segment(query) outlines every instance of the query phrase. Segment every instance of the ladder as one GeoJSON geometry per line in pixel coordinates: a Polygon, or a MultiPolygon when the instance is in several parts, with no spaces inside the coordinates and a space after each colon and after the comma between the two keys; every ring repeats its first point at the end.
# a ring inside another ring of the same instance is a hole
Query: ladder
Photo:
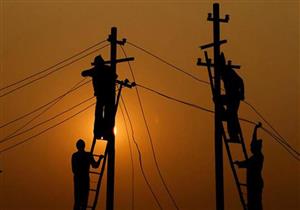
{"type": "MultiPolygon", "coordinates": [[[[96,181],[96,185],[92,186],[93,183],[90,180],[89,196],[89,198],[91,194],[95,195],[92,197],[94,198],[93,201],[92,205],[88,205],[86,209],[90,209],[95,210],[96,208],[99,195],[101,187],[102,180],[104,173],[106,163],[107,155],[107,150],[108,144],[106,144],[103,161],[102,160],[102,165],[99,172],[95,171],[89,171],[89,174],[93,176],[98,176],[98,180],[96,181]]],[[[93,140],[90,155],[91,153],[93,157],[100,157],[100,155],[99,154],[95,154],[94,152],[97,141],[106,141],[102,139],[96,139],[94,136],[93,140]]]]}
{"type": "MultiPolygon", "coordinates": [[[[244,210],[247,210],[247,206],[245,197],[244,196],[243,189],[241,188],[246,187],[247,189],[247,184],[240,181],[241,179],[238,175],[236,168],[234,165],[234,161],[231,152],[231,144],[240,144],[242,151],[243,158],[247,161],[248,157],[244,140],[241,128],[239,124],[239,137],[240,141],[238,142],[234,142],[230,141],[229,137],[227,137],[224,127],[224,122],[228,121],[226,116],[224,112],[223,114],[225,117],[222,116],[222,127],[221,125],[222,133],[222,138],[224,142],[227,154],[234,179],[238,192],[240,200],[241,203],[244,210]]],[[[205,55],[206,65],[207,67],[210,84],[213,97],[214,97],[215,93],[214,88],[213,77],[211,69],[212,64],[211,63],[211,59],[208,58],[208,54],[206,50],[204,53],[205,55]]]]}
{"type": "MultiPolygon", "coordinates": [[[[107,141],[105,148],[104,157],[102,162],[102,166],[101,166],[99,171],[91,171],[90,169],[89,174],[92,176],[98,176],[98,180],[96,181],[96,185],[92,186],[93,183],[90,181],[89,195],[88,198],[90,198],[90,194],[93,194],[92,204],[91,205],[87,205],[87,209],[96,210],[97,202],[99,197],[101,186],[102,180],[104,173],[108,154],[108,150],[109,144],[107,140],[103,139],[96,139],[94,136],[93,140],[90,153],[94,157],[100,157],[100,154],[94,154],[95,150],[96,144],[99,141],[107,141]]],[[[135,86],[136,85],[134,82],[130,83],[128,79],[123,80],[125,81],[116,80],[116,83],[119,85],[117,97],[116,101],[115,106],[114,114],[116,115],[120,97],[121,96],[121,92],[123,87],[131,88],[135,86]]]]}

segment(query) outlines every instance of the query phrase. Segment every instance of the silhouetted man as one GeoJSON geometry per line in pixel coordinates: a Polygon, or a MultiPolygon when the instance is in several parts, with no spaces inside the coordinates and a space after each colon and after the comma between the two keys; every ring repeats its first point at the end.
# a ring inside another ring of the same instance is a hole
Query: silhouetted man
{"type": "Polygon", "coordinates": [[[86,210],[88,201],[89,187],[89,171],[90,165],[94,168],[95,168],[99,167],[101,159],[103,159],[103,155],[100,156],[98,161],[96,162],[93,157],[90,153],[84,150],[85,146],[85,142],[81,139],[79,139],[76,144],[78,151],[73,154],[72,157],[72,169],[74,177],[74,210],[86,210]]]}
{"type": "Polygon", "coordinates": [[[248,206],[248,210],[262,210],[262,197],[263,185],[262,172],[264,157],[261,150],[262,150],[262,141],[261,139],[257,139],[257,129],[262,126],[260,122],[259,124],[255,126],[251,143],[251,151],[253,154],[248,160],[242,161],[236,161],[235,164],[236,164],[241,168],[246,168],[247,170],[247,188],[248,206]]]}
{"type": "Polygon", "coordinates": [[[240,132],[240,127],[239,123],[238,114],[239,105],[241,100],[244,100],[244,85],[243,81],[239,75],[229,66],[226,66],[226,63],[225,58],[223,52],[221,55],[221,77],[223,81],[226,95],[224,96],[223,97],[223,101],[226,106],[227,126],[228,131],[230,139],[230,141],[235,142],[240,142],[240,139],[238,135],[240,132]]]}
{"type": "Polygon", "coordinates": [[[83,71],[81,74],[84,78],[88,76],[93,78],[92,79],[94,90],[94,94],[96,97],[95,122],[94,120],[94,137],[99,140],[101,137],[105,138],[112,133],[113,129],[113,123],[112,119],[114,115],[114,107],[110,105],[111,101],[114,101],[115,81],[116,77],[110,67],[105,64],[103,59],[100,54],[100,56],[96,56],[92,65],[95,66],[91,69],[83,71]]]}

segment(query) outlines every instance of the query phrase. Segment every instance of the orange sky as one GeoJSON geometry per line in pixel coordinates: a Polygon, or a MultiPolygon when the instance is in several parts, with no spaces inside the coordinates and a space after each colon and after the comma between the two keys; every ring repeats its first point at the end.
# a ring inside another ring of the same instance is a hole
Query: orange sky
{"type": "MultiPolygon", "coordinates": [[[[0,33],[1,56],[0,87],[4,86],[54,64],[95,43],[106,39],[112,26],[118,26],[119,37],[142,46],[201,79],[208,80],[206,69],[195,65],[197,57],[204,57],[198,46],[212,41],[212,23],[206,21],[207,13],[212,11],[212,1],[9,1],[1,0],[1,22],[0,33]]],[[[226,56],[243,67],[238,71],[244,80],[246,89],[245,99],[252,103],[294,147],[299,148],[300,110],[299,75],[299,1],[284,0],[278,1],[221,1],[221,15],[230,14],[229,24],[222,24],[221,37],[229,41],[222,48],[226,56]]],[[[214,170],[213,119],[212,115],[165,99],[142,90],[140,90],[161,169],[178,203],[182,210],[214,209],[214,170]]],[[[95,110],[91,109],[72,120],[15,149],[0,155],[0,169],[5,170],[0,176],[0,209],[7,210],[67,210],[72,208],[73,197],[72,176],[70,165],[70,158],[75,149],[74,144],[79,137],[86,140],[89,148],[92,136],[93,114],[95,110]]],[[[299,197],[300,185],[299,164],[272,139],[264,133],[259,132],[264,141],[265,163],[263,173],[265,182],[264,195],[264,209],[281,210],[295,210],[300,208],[299,197]]],[[[126,44],[127,54],[136,58],[132,65],[136,75],[137,82],[182,99],[207,107],[212,107],[211,96],[209,86],[203,85],[180,73],[126,44]]],[[[94,54],[44,79],[10,95],[0,98],[0,124],[4,123],[45,103],[68,90],[81,79],[80,72],[90,67],[90,63],[96,54],[94,54]]],[[[146,172],[165,210],[173,209],[156,173],[148,139],[136,98],[135,91],[126,89],[123,94],[130,112],[135,129],[136,137],[142,150],[146,172]]],[[[118,112],[117,121],[118,133],[116,142],[116,210],[125,210],[130,209],[131,166],[128,145],[121,114],[118,112]]],[[[157,208],[142,178],[138,165],[137,153],[134,149],[135,186],[136,198],[135,208],[139,210],[151,210],[157,208]]],[[[55,114],[92,96],[92,86],[88,85],[67,97],[39,120],[42,121],[55,114]]],[[[227,210],[237,210],[241,209],[229,167],[225,156],[225,204],[227,210]]],[[[256,121],[257,117],[244,103],[239,110],[240,116],[256,121]]],[[[23,135],[8,144],[1,144],[0,148],[17,142],[63,119],[64,117],[38,129],[27,135],[23,135]]],[[[131,78],[127,64],[119,64],[118,69],[119,78],[131,78]]],[[[1,139],[27,120],[0,130],[1,139]]],[[[242,123],[248,146],[252,128],[242,123]]],[[[108,48],[100,52],[108,59],[108,48]]],[[[103,209],[104,201],[101,196],[99,209],[103,209]]],[[[120,50],[118,56],[123,56],[120,50]]]]}

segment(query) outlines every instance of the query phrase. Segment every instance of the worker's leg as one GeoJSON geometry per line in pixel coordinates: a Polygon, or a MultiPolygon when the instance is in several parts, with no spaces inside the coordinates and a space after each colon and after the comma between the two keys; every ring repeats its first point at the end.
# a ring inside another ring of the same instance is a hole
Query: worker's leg
{"type": "Polygon", "coordinates": [[[230,138],[231,141],[235,142],[239,142],[237,123],[236,121],[238,121],[237,111],[238,107],[236,101],[230,100],[232,101],[228,101],[227,108],[227,112],[228,118],[227,123],[227,127],[230,138]]]}
{"type": "Polygon", "coordinates": [[[105,125],[104,120],[103,114],[104,112],[104,107],[103,103],[99,97],[97,97],[95,112],[94,129],[94,135],[97,139],[101,139],[99,138],[103,137],[104,123],[105,125]]]}
{"type": "Polygon", "coordinates": [[[78,180],[74,177],[74,205],[73,210],[80,210],[80,194],[79,194],[80,192],[78,180]]]}
{"type": "Polygon", "coordinates": [[[248,188],[247,195],[248,193],[247,200],[247,205],[248,209],[246,210],[258,210],[256,209],[255,208],[255,192],[254,194],[253,190],[249,190],[248,188]]]}
{"type": "Polygon", "coordinates": [[[88,204],[89,188],[89,183],[86,183],[83,190],[82,197],[82,210],[86,210],[88,204]]]}
{"type": "Polygon", "coordinates": [[[109,98],[108,97],[107,102],[105,105],[104,117],[105,127],[105,139],[109,139],[113,134],[114,124],[115,110],[115,106],[110,106],[110,101],[113,101],[113,98],[109,98]]]}

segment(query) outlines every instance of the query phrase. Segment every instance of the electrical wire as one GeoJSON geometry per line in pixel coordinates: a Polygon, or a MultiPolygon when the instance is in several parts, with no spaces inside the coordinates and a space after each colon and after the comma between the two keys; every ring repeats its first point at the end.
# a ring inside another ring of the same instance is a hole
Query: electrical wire
{"type": "Polygon", "coordinates": [[[58,126],[71,119],[95,105],[95,103],[91,104],[85,108],[76,113],[69,117],[56,124],[51,126],[46,129],[45,129],[40,132],[17,143],[11,146],[9,146],[1,150],[0,149],[0,154],[8,151],[12,149],[29,141],[38,136],[39,136],[44,133],[58,126]]]}
{"type": "Polygon", "coordinates": [[[53,65],[43,70],[28,76],[22,79],[12,83],[8,85],[1,88],[0,87],[0,91],[1,91],[16,85],[38,75],[48,71],[51,69],[56,67],[66,62],[67,61],[72,59],[80,55],[101,44],[107,41],[105,40],[102,41],[97,43],[77,53],[72,56],[69,57],[53,65]]]}
{"type": "Polygon", "coordinates": [[[23,131],[18,133],[19,134],[15,134],[7,137],[0,140],[0,144],[1,143],[5,142],[15,137],[19,136],[32,130],[58,117],[68,112],[85,103],[95,98],[93,97],[95,96],[91,97],[87,99],[86,99],[78,104],[75,105],[65,110],[64,111],[57,114],[48,119],[41,122],[23,131]]]}
{"type": "Polygon", "coordinates": [[[120,106],[120,108],[123,120],[124,125],[126,132],[128,143],[130,153],[131,167],[131,209],[134,210],[135,196],[135,192],[134,188],[135,178],[134,164],[133,157],[132,145],[131,145],[129,132],[125,116],[122,106],[120,106]]]}
{"type": "Polygon", "coordinates": [[[139,164],[141,171],[142,175],[147,186],[156,202],[157,206],[158,204],[159,209],[163,210],[162,206],[159,201],[158,198],[154,192],[154,191],[151,186],[147,178],[146,174],[144,170],[142,158],[142,154],[138,144],[135,138],[134,131],[131,119],[128,111],[124,100],[122,96],[121,97],[121,101],[124,107],[125,112],[127,116],[130,126],[132,137],[132,139],[136,147],[137,153],[138,151],[139,164]]]}
{"type": "MultiPolygon", "coordinates": [[[[17,133],[21,130],[27,126],[35,120],[45,113],[53,107],[65,97],[67,95],[63,95],[62,97],[57,98],[57,100],[41,112],[25,123],[13,132],[11,133],[6,137],[4,138],[7,138],[17,133]]],[[[87,79],[85,78],[81,80],[73,86],[70,90],[71,91],[81,84],[83,82],[87,79]]]]}
{"type": "Polygon", "coordinates": [[[53,103],[61,98],[62,98],[67,95],[85,85],[91,82],[93,80],[90,80],[82,84],[75,88],[68,91],[56,98],[41,106],[15,119],[1,125],[0,128],[6,127],[7,126],[24,118],[44,108],[53,103]]]}
{"type": "Polygon", "coordinates": [[[169,66],[181,72],[195,80],[201,83],[208,84],[210,83],[208,82],[200,79],[190,73],[189,73],[181,68],[180,68],[158,56],[152,53],[144,48],[137,45],[131,42],[127,41],[126,43],[127,43],[132,46],[148,54],[164,63],[169,66]]]}
{"type": "MultiPolygon", "coordinates": [[[[261,115],[253,105],[246,101],[242,101],[251,108],[276,134],[277,135],[272,134],[273,137],[280,137],[275,139],[279,141],[280,141],[295,153],[296,153],[299,157],[300,153],[291,146],[289,144],[285,138],[280,135],[280,133],[264,118],[262,114],[261,115]]],[[[152,53],[144,48],[137,45],[133,43],[129,42],[127,42],[127,43],[136,48],[148,54],[166,64],[183,73],[200,82],[206,84],[210,84],[209,82],[202,80],[199,81],[199,79],[193,75],[178,67],[166,61],[160,57],[152,53]]],[[[243,120],[247,121],[246,119],[243,120]]]]}
{"type": "MultiPolygon", "coordinates": [[[[176,98],[172,97],[160,92],[148,87],[146,87],[142,85],[137,84],[135,85],[144,89],[152,92],[168,99],[184,104],[210,113],[214,113],[214,111],[200,106],[195,104],[190,103],[176,98]]],[[[296,149],[291,150],[284,144],[282,142],[280,138],[267,129],[263,127],[262,126],[263,131],[264,131],[269,135],[276,141],[291,155],[297,160],[299,161],[300,159],[297,154],[298,153],[294,154],[293,151],[296,149]]],[[[252,121],[242,118],[240,118],[238,119],[242,121],[253,125],[256,125],[256,123],[252,121]]]]}
{"type": "Polygon", "coordinates": [[[70,62],[51,71],[41,76],[26,83],[11,90],[0,95],[0,98],[10,94],[33,83],[46,77],[58,71],[63,68],[68,66],[82,59],[83,58],[88,56],[110,45],[108,44],[96,49],[76,59],[70,62]]]}
{"type": "Polygon", "coordinates": [[[279,138],[282,142],[283,143],[292,150],[293,150],[299,157],[300,153],[293,148],[289,145],[285,138],[283,138],[280,134],[271,124],[271,123],[268,122],[252,104],[246,101],[243,102],[248,105],[264,122],[277,134],[279,138]]]}
{"type": "MultiPolygon", "coordinates": [[[[136,89],[136,93],[141,111],[146,128],[150,143],[151,147],[151,149],[155,164],[157,171],[165,189],[173,204],[176,209],[179,210],[179,208],[176,201],[169,188],[163,176],[160,168],[158,163],[158,159],[157,159],[155,150],[152,138],[150,131],[150,129],[147,122],[143,106],[141,100],[141,98],[137,87],[136,89]]],[[[136,81],[135,78],[133,70],[131,66],[130,62],[127,62],[134,82],[136,81]]],[[[121,48],[126,58],[128,57],[123,47],[121,45],[121,48]]]]}

